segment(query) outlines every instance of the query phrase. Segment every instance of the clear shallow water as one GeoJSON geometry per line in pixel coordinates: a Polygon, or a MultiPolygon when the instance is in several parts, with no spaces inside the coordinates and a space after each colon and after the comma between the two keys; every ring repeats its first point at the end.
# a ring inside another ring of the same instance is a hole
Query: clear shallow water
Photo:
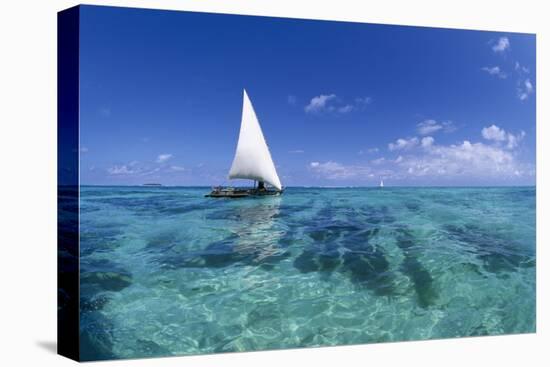
{"type": "Polygon", "coordinates": [[[81,291],[81,345],[82,359],[128,358],[411,340],[535,332],[535,188],[430,188],[338,189],[288,188],[281,197],[234,200],[203,198],[208,188],[81,187],[80,255],[81,291]]]}

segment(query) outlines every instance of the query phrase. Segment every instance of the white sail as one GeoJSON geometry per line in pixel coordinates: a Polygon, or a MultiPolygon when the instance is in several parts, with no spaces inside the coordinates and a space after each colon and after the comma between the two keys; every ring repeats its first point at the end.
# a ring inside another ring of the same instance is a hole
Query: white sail
{"type": "Polygon", "coordinates": [[[229,179],[241,178],[267,182],[279,190],[281,190],[282,186],[278,176],[272,159],[258,120],[250,100],[245,90],[243,90],[243,104],[241,125],[238,143],[234,159],[229,174],[229,179]]]}
{"type": "Polygon", "coordinates": [[[383,180],[381,180],[379,185],[380,187],[384,187],[384,185],[383,180]]]}

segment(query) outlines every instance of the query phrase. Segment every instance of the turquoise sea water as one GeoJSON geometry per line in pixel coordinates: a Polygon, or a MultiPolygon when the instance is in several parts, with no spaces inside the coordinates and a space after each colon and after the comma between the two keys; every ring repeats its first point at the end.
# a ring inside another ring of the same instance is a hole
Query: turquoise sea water
{"type": "Polygon", "coordinates": [[[535,332],[535,187],[501,188],[288,188],[282,196],[240,199],[215,199],[203,197],[209,188],[121,187],[81,187],[80,254],[80,326],[82,359],[128,358],[396,341],[535,332]]]}

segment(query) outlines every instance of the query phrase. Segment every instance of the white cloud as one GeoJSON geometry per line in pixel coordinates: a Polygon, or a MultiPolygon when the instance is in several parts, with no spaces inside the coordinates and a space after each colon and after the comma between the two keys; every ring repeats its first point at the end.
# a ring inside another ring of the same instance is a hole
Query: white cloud
{"type": "Polygon", "coordinates": [[[157,163],[163,163],[167,161],[173,157],[173,155],[171,154],[159,154],[156,160],[157,163]]]}
{"type": "Polygon", "coordinates": [[[507,78],[507,74],[501,70],[499,66],[496,66],[492,67],[483,67],[482,70],[487,72],[488,74],[499,77],[499,78],[503,79],[507,78]]]}
{"type": "Polygon", "coordinates": [[[512,152],[507,151],[498,146],[487,145],[482,143],[473,143],[466,141],[458,145],[440,146],[434,145],[425,150],[426,154],[417,156],[410,156],[405,159],[399,164],[403,172],[407,172],[409,176],[440,176],[445,178],[464,177],[470,177],[478,179],[487,178],[497,178],[501,179],[509,177],[532,173],[532,168],[518,162],[512,152]]]}
{"type": "Polygon", "coordinates": [[[144,176],[152,174],[160,171],[160,168],[156,167],[157,168],[152,168],[146,165],[141,164],[137,161],[133,161],[129,163],[121,165],[115,165],[107,169],[108,173],[112,175],[144,176]]]}
{"type": "Polygon", "coordinates": [[[534,89],[532,83],[531,85],[530,79],[526,79],[524,83],[525,87],[527,93],[530,94],[532,93],[534,89]]]}
{"type": "Polygon", "coordinates": [[[422,138],[421,143],[421,144],[423,148],[427,148],[433,145],[434,141],[434,138],[430,136],[429,136],[422,138]]]}
{"type": "Polygon", "coordinates": [[[517,90],[517,96],[520,101],[524,101],[528,99],[530,95],[535,92],[534,87],[531,81],[527,76],[530,74],[530,70],[526,67],[521,65],[517,60],[515,63],[515,69],[518,75],[516,92],[517,90]]]}
{"type": "Polygon", "coordinates": [[[372,148],[370,148],[365,151],[366,150],[359,150],[358,153],[360,155],[364,155],[362,154],[368,153],[370,154],[379,152],[379,149],[376,147],[372,148]]]}
{"type": "Polygon", "coordinates": [[[148,176],[151,177],[159,177],[159,175],[167,174],[167,175],[188,170],[184,167],[179,165],[157,165],[151,162],[147,162],[131,161],[130,163],[119,165],[115,165],[107,169],[107,171],[110,175],[117,176],[131,177],[136,178],[148,176]]]}
{"type": "Polygon", "coordinates": [[[510,43],[508,38],[506,37],[501,37],[496,44],[494,44],[492,48],[494,52],[498,53],[502,53],[509,49],[510,49],[510,43]]]}
{"type": "Polygon", "coordinates": [[[148,170],[143,170],[141,173],[140,171],[140,176],[146,176],[151,175],[160,171],[161,169],[158,167],[148,170]]]}
{"type": "Polygon", "coordinates": [[[520,162],[516,149],[525,135],[523,131],[515,135],[504,130],[493,124],[483,129],[481,135],[491,143],[474,142],[465,139],[462,143],[447,145],[438,145],[433,137],[427,136],[420,139],[416,138],[399,139],[394,143],[390,143],[391,149],[403,151],[395,160],[382,157],[372,160],[367,164],[346,164],[334,161],[320,162],[310,162],[309,169],[319,178],[338,181],[353,180],[358,182],[363,181],[375,184],[373,178],[380,177],[396,182],[403,180],[419,179],[434,182],[460,183],[467,182],[500,182],[517,179],[519,177],[533,177],[536,171],[533,164],[520,162]],[[419,147],[423,149],[414,149],[419,147]]]}
{"type": "Polygon", "coordinates": [[[517,135],[514,135],[510,133],[507,134],[507,148],[510,149],[514,149],[518,146],[520,141],[525,137],[525,133],[526,132],[522,131],[517,135]]]}
{"type": "Polygon", "coordinates": [[[528,94],[522,90],[520,89],[518,89],[518,98],[522,101],[526,100],[527,98],[528,100],[528,94]]]}
{"type": "Polygon", "coordinates": [[[432,134],[439,131],[447,132],[448,133],[457,130],[452,121],[448,121],[438,122],[433,119],[427,119],[417,124],[417,132],[421,135],[427,135],[432,134]]]}
{"type": "Polygon", "coordinates": [[[336,95],[334,94],[324,95],[322,94],[320,95],[312,98],[309,104],[305,107],[305,111],[309,113],[320,112],[326,109],[329,101],[336,99],[336,95]]]}
{"type": "Polygon", "coordinates": [[[125,175],[134,174],[139,172],[139,170],[132,168],[128,165],[122,165],[120,166],[116,165],[107,169],[108,173],[112,175],[125,175]]]}
{"type": "Polygon", "coordinates": [[[530,95],[534,92],[534,87],[529,78],[526,78],[528,79],[518,81],[517,95],[520,100],[522,101],[527,100],[530,95]]]}
{"type": "Polygon", "coordinates": [[[366,105],[370,104],[372,100],[370,97],[356,97],[353,102],[347,103],[339,98],[334,94],[328,94],[326,95],[322,94],[312,98],[309,104],[304,108],[305,112],[310,113],[333,112],[344,114],[354,111],[364,109],[366,105]]]}
{"type": "Polygon", "coordinates": [[[432,119],[428,119],[417,124],[417,129],[418,133],[422,135],[426,135],[431,134],[443,128],[443,126],[439,124],[434,120],[432,119]]]}
{"type": "Polygon", "coordinates": [[[530,71],[527,67],[523,66],[518,62],[516,60],[515,65],[515,69],[520,75],[523,74],[529,74],[530,72],[530,71]]]}
{"type": "Polygon", "coordinates": [[[359,178],[368,176],[371,172],[370,168],[366,166],[354,165],[346,165],[336,162],[332,161],[328,161],[324,163],[316,162],[311,162],[309,166],[312,171],[318,176],[324,178],[332,180],[339,180],[353,178],[359,178]]]}
{"type": "Polygon", "coordinates": [[[492,125],[488,127],[484,127],[482,130],[482,137],[488,140],[498,141],[502,141],[506,140],[506,133],[504,130],[493,124],[492,125]]]}
{"type": "Polygon", "coordinates": [[[520,141],[525,137],[525,132],[521,131],[519,134],[515,135],[502,129],[496,125],[492,124],[491,126],[482,128],[482,134],[483,138],[500,143],[506,143],[506,148],[510,149],[514,149],[518,146],[520,141]]]}
{"type": "Polygon", "coordinates": [[[414,137],[412,138],[407,138],[409,139],[401,138],[397,139],[395,143],[389,143],[387,148],[391,151],[400,150],[405,150],[410,149],[414,147],[418,144],[418,138],[414,137]]]}
{"type": "Polygon", "coordinates": [[[338,108],[338,112],[342,113],[346,113],[351,112],[354,108],[353,106],[348,104],[348,105],[343,106],[338,108]]]}

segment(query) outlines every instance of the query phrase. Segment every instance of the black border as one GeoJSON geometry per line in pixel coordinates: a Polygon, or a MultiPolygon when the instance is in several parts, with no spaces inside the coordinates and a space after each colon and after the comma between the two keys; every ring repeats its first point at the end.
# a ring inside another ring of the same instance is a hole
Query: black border
{"type": "Polygon", "coordinates": [[[58,89],[57,93],[58,125],[58,155],[57,159],[58,167],[58,183],[57,187],[58,219],[57,229],[58,239],[58,258],[57,262],[58,280],[58,312],[57,335],[57,353],[76,361],[80,360],[79,339],[79,44],[80,6],[61,11],[57,15],[57,40],[58,44],[57,57],[57,75],[58,89]]]}

